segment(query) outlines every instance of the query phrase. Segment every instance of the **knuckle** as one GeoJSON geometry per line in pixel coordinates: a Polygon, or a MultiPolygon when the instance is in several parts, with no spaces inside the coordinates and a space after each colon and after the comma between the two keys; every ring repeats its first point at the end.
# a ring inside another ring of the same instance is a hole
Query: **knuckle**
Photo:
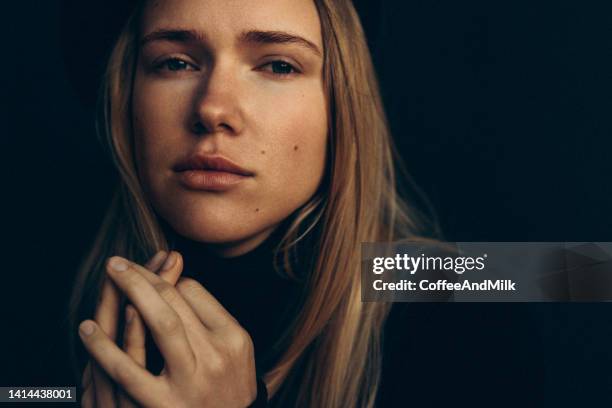
{"type": "Polygon", "coordinates": [[[176,286],[177,290],[178,290],[183,293],[187,292],[188,293],[192,293],[198,290],[200,285],[195,280],[188,278],[180,278],[176,286]]]}
{"type": "Polygon", "coordinates": [[[161,281],[153,284],[154,289],[158,292],[161,297],[170,303],[177,298],[177,293],[175,289],[172,285],[165,281],[161,281]]]}
{"type": "Polygon", "coordinates": [[[138,288],[142,285],[142,281],[141,276],[130,267],[123,276],[124,281],[123,285],[124,285],[126,291],[134,290],[138,290],[138,288]]]}
{"type": "Polygon", "coordinates": [[[207,366],[209,371],[214,375],[220,375],[225,372],[228,365],[227,360],[220,354],[215,353],[207,358],[207,366]]]}
{"type": "Polygon", "coordinates": [[[160,331],[166,334],[171,335],[179,334],[182,329],[182,323],[179,317],[175,314],[167,314],[169,315],[160,316],[157,320],[157,326],[160,331]]]}
{"type": "Polygon", "coordinates": [[[228,334],[226,341],[229,351],[233,354],[248,354],[253,348],[253,343],[251,338],[248,332],[240,327],[233,330],[228,334]]]}
{"type": "Polygon", "coordinates": [[[172,286],[167,282],[163,280],[160,280],[156,282],[152,284],[152,285],[158,293],[163,294],[171,290],[172,286]]]}

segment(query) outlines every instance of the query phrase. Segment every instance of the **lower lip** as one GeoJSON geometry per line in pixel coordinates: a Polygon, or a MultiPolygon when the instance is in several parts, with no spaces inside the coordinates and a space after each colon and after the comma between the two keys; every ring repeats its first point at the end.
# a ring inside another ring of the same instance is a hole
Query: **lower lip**
{"type": "Polygon", "coordinates": [[[213,191],[225,191],[235,186],[246,179],[248,176],[223,171],[203,170],[187,170],[178,173],[179,179],[182,184],[189,189],[213,191]]]}

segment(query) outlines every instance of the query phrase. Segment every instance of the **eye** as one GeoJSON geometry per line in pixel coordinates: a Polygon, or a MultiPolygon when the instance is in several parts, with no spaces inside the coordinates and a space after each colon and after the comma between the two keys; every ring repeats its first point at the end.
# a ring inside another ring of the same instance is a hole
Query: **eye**
{"type": "Polygon", "coordinates": [[[175,72],[178,71],[192,71],[198,69],[194,65],[182,59],[175,57],[171,57],[164,60],[157,64],[155,68],[158,70],[166,70],[175,72]]]}
{"type": "Polygon", "coordinates": [[[292,74],[299,73],[299,71],[291,64],[285,61],[281,60],[277,60],[267,63],[261,67],[271,67],[271,72],[269,69],[265,69],[270,72],[274,75],[281,76],[288,76],[292,74]]]}

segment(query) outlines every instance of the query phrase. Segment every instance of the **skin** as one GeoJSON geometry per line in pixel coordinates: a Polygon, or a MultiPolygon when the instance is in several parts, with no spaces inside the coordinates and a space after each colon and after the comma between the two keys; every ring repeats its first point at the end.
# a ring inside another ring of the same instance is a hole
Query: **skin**
{"type": "MultiPolygon", "coordinates": [[[[95,360],[87,364],[82,379],[83,388],[82,403],[83,407],[92,407],[115,406],[115,392],[117,392],[117,406],[125,408],[136,406],[129,397],[120,389],[116,390],[110,378],[95,360]]],[[[115,342],[117,335],[118,314],[121,294],[109,278],[105,278],[98,307],[95,314],[95,330],[104,335],[101,340],[104,344],[107,340],[115,342]]],[[[130,313],[131,321],[125,328],[123,349],[139,366],[144,367],[146,362],[145,341],[145,327],[139,314],[135,311],[133,306],[129,305],[126,308],[126,322],[130,313]]],[[[180,256],[174,258],[174,263],[168,261],[168,254],[161,250],[145,264],[145,268],[156,273],[161,278],[174,286],[177,282],[182,269],[182,260],[180,256]]],[[[94,336],[85,336],[84,343],[88,349],[93,347],[94,336]]]]}
{"type": "Polygon", "coordinates": [[[107,278],[101,302],[96,315],[97,321],[87,320],[80,324],[79,333],[85,347],[95,361],[86,368],[83,377],[84,392],[81,400],[84,407],[246,407],[256,398],[255,363],[253,345],[249,335],[210,293],[194,280],[186,278],[179,279],[175,287],[172,283],[182,273],[182,261],[178,253],[174,252],[175,260],[172,266],[156,275],[150,269],[116,256],[110,258],[106,268],[107,278]],[[133,306],[129,310],[135,313],[126,328],[123,350],[115,343],[117,322],[117,314],[112,313],[118,306],[119,291],[125,294],[133,306]],[[156,377],[145,368],[145,325],[149,328],[165,362],[164,370],[156,377]],[[117,268],[118,263],[125,268],[117,268]]]}
{"type": "MultiPolygon", "coordinates": [[[[232,0],[170,0],[149,2],[143,15],[141,39],[161,29],[180,29],[198,33],[198,40],[182,41],[159,39],[145,43],[139,51],[132,101],[137,168],[143,188],[158,214],[179,234],[208,245],[222,256],[238,256],[252,249],[268,237],[279,223],[313,196],[324,173],[327,136],[327,110],[322,78],[322,44],[320,22],[312,0],[260,0],[251,2],[232,0]],[[180,185],[172,168],[178,161],[197,151],[226,157],[254,174],[227,192],[192,191],[180,185]],[[240,34],[249,30],[286,32],[306,39],[313,47],[292,43],[240,41],[240,34]]],[[[83,407],[246,407],[256,398],[255,361],[251,337],[207,290],[193,279],[179,278],[184,264],[179,252],[159,253],[143,266],[117,256],[107,262],[105,281],[94,319],[82,322],[78,332],[91,359],[83,374],[83,407]],[[166,363],[159,377],[146,370],[145,331],[149,329],[166,363]],[[122,346],[116,344],[120,296],[127,297],[125,341],[122,346]],[[128,266],[123,272],[114,268],[115,260],[128,266]]]]}
{"type": "Polygon", "coordinates": [[[222,256],[237,256],[249,251],[267,238],[280,222],[312,197],[320,183],[324,172],[327,136],[327,111],[322,76],[322,43],[320,23],[314,2],[306,0],[272,0],[250,1],[226,0],[153,1],[145,11],[141,39],[163,28],[195,30],[203,38],[185,41],[159,39],[145,43],[140,50],[134,87],[133,112],[137,166],[142,184],[156,211],[180,234],[209,245],[222,256]],[[191,191],[180,185],[172,168],[177,162],[197,151],[225,157],[255,174],[227,192],[191,191]],[[247,30],[280,31],[298,35],[315,45],[320,54],[297,43],[264,43],[240,41],[240,34],[247,30]]]}

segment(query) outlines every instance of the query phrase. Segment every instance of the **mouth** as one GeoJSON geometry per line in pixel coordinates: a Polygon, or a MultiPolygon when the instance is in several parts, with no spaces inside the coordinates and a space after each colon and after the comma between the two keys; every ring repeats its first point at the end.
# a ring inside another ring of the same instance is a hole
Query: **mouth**
{"type": "Polygon", "coordinates": [[[224,172],[245,176],[253,176],[254,173],[245,169],[228,159],[221,156],[212,156],[197,153],[178,163],[173,169],[178,172],[193,170],[206,170],[224,172]]]}
{"type": "Polygon", "coordinates": [[[187,159],[178,163],[173,169],[178,175],[180,183],[186,188],[194,190],[217,191],[224,191],[229,190],[248,178],[254,176],[254,173],[221,156],[212,156],[201,154],[194,154],[187,159]]]}

